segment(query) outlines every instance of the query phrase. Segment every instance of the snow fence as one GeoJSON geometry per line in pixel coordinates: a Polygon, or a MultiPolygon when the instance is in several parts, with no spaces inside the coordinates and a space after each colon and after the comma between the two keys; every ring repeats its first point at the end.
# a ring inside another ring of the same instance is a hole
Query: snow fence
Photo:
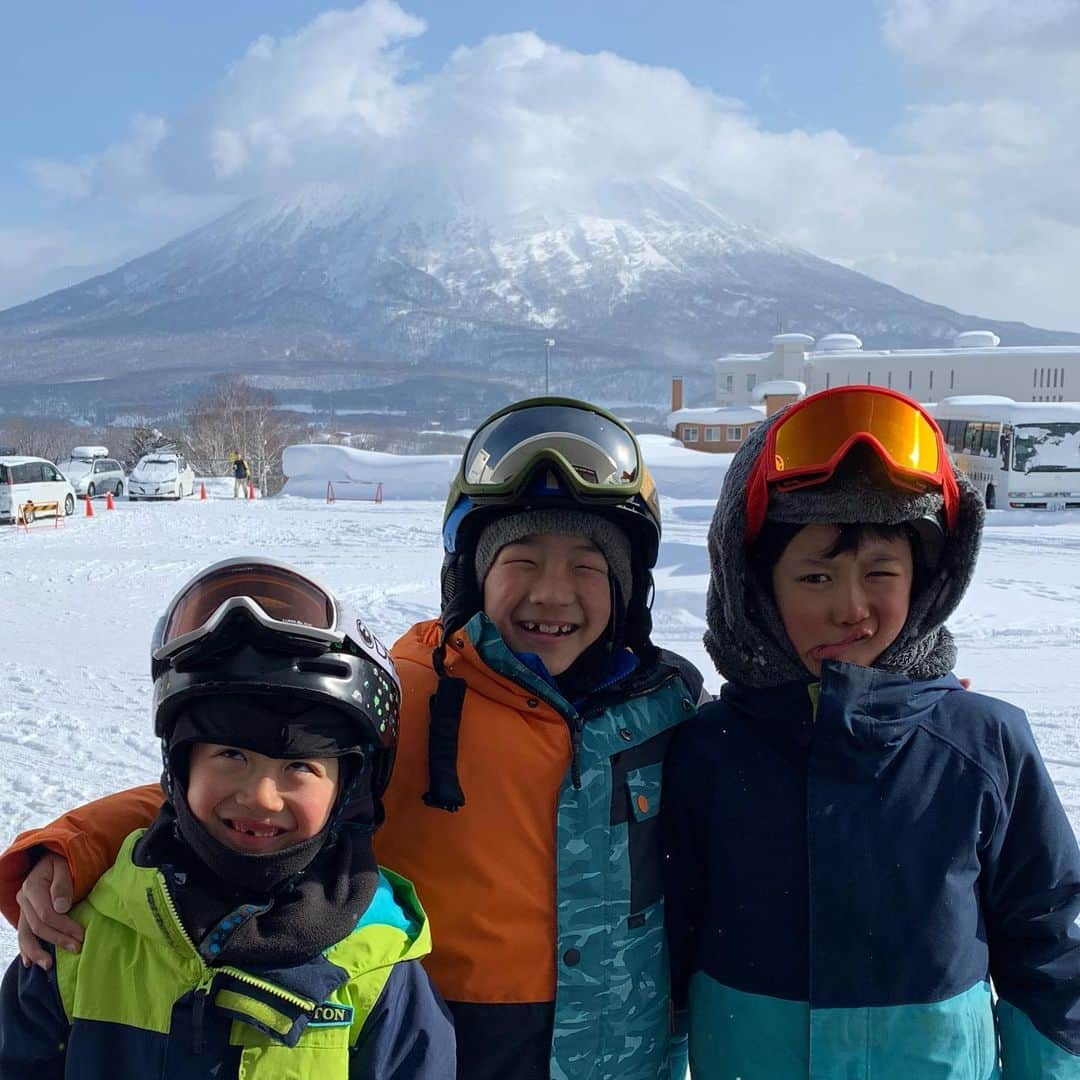
{"type": "Polygon", "coordinates": [[[327,444],[308,444],[287,447],[283,452],[283,471],[287,479],[282,492],[286,495],[326,499],[328,483],[332,483],[335,500],[342,501],[359,500],[374,501],[378,485],[382,485],[381,499],[386,500],[444,500],[459,462],[458,455],[398,455],[327,444]]]}
{"type": "MultiPolygon", "coordinates": [[[[282,493],[291,496],[326,499],[328,484],[332,484],[335,501],[357,500],[374,501],[381,483],[381,500],[444,500],[460,462],[459,455],[398,455],[327,444],[307,444],[287,447],[283,453],[283,470],[287,479],[282,493]]],[[[687,449],[676,440],[667,437],[646,435],[639,439],[648,466],[662,495],[671,498],[716,500],[731,458],[731,454],[708,454],[687,449]]]]}

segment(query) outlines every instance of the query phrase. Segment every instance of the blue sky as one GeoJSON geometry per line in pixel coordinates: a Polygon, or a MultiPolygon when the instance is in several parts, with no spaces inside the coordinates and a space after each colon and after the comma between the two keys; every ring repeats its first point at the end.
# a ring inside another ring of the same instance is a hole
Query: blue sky
{"type": "MultiPolygon", "coordinates": [[[[921,295],[965,310],[1080,329],[1061,279],[1080,256],[1076,195],[1080,24],[1074,0],[851,0],[727,2],[612,0],[497,3],[493,0],[378,0],[341,12],[338,35],[356,40],[355,69],[324,30],[328,6],[307,0],[191,0],[183,6],[121,0],[10,5],[0,59],[0,93],[8,104],[0,121],[0,308],[153,248],[284,175],[279,158],[262,158],[253,131],[272,129],[277,146],[290,161],[302,142],[287,120],[307,93],[329,95],[325,116],[305,100],[304,113],[340,142],[355,130],[337,107],[331,69],[352,80],[373,68],[379,76],[360,110],[411,109],[408,88],[416,84],[437,92],[469,82],[512,100],[515,114],[551,126],[541,81],[557,70],[564,113],[643,107],[641,131],[624,124],[590,164],[622,170],[658,168],[686,116],[684,158],[670,170],[730,215],[921,295]],[[224,129],[230,141],[227,168],[206,148],[224,129]],[[672,126],[647,108],[657,94],[670,94],[672,126]],[[520,76],[501,82],[500,50],[520,76]],[[265,36],[264,57],[250,61],[252,44],[265,36]],[[660,69],[675,69],[686,82],[674,87],[660,69]],[[610,98],[596,103],[596,86],[615,86],[610,98]]],[[[376,133],[384,140],[405,126],[398,117],[376,133]]],[[[507,137],[509,122],[483,133],[487,140],[507,137]]]]}

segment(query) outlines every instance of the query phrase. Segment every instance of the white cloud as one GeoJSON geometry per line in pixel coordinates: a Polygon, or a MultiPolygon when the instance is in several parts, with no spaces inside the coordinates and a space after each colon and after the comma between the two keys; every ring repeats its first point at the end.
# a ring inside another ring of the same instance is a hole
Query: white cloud
{"type": "Polygon", "coordinates": [[[882,33],[919,92],[888,153],[862,147],[839,131],[765,131],[741,103],[693,85],[677,71],[637,64],[610,53],[586,55],[546,42],[533,33],[504,34],[455,51],[440,71],[418,78],[408,63],[408,41],[425,31],[424,24],[390,0],[372,0],[354,10],[326,12],[290,38],[257,40],[197,107],[177,117],[136,117],[126,138],[84,161],[36,161],[32,167],[40,186],[69,200],[122,200],[137,217],[170,217],[178,229],[207,219],[230,201],[314,181],[383,188],[405,176],[458,192],[480,210],[521,209],[550,198],[574,199],[610,179],[663,178],[705,197],[734,220],[753,224],[936,301],[995,317],[1076,326],[1071,278],[1080,250],[1080,139],[1080,3],[1061,0],[882,0],[882,33]]]}

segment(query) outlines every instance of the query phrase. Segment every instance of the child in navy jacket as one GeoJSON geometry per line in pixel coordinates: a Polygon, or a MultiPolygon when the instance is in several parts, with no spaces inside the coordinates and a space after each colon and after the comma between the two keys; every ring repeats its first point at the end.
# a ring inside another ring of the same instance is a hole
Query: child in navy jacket
{"type": "Polygon", "coordinates": [[[954,470],[934,422],[911,400],[882,388],[844,387],[812,396],[759,426],[735,456],[711,524],[707,648],[726,681],[721,695],[677,735],[667,762],[664,814],[669,849],[667,899],[677,1004],[689,1000],[691,1070],[695,1080],[789,1077],[972,1080],[1080,1077],[1080,852],[1021,710],[964,689],[954,675],[955,645],[943,624],[959,603],[973,573],[984,513],[978,496],[954,470]]]}

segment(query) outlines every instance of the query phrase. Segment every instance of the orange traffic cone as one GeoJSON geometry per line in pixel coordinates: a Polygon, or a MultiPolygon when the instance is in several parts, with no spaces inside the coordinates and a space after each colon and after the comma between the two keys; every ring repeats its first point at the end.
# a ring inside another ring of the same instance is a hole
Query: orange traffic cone
{"type": "Polygon", "coordinates": [[[115,508],[113,492],[109,491],[106,494],[106,510],[112,512],[115,508]]]}
{"type": "Polygon", "coordinates": [[[90,518],[94,516],[94,513],[92,505],[92,500],[88,494],[85,498],[85,517],[90,518]]]}
{"type": "Polygon", "coordinates": [[[206,482],[202,482],[200,486],[200,500],[207,500],[207,493],[205,483],[206,482]]]}
{"type": "Polygon", "coordinates": [[[247,495],[248,499],[254,500],[256,497],[255,487],[253,481],[249,480],[248,491],[247,495]]]}

